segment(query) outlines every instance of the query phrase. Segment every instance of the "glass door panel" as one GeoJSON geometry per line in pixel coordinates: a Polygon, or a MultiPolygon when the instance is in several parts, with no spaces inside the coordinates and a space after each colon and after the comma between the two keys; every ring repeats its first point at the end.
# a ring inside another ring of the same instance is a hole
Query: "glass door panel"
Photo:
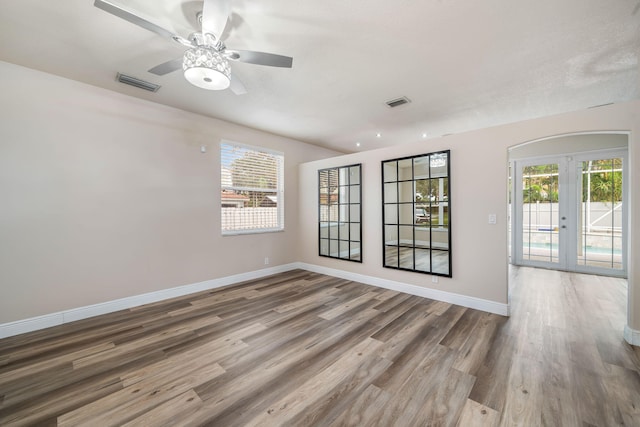
{"type": "Polygon", "coordinates": [[[579,162],[579,169],[581,173],[580,187],[581,201],[578,207],[579,211],[577,233],[578,238],[576,264],[579,266],[614,269],[623,269],[622,253],[623,241],[622,229],[623,221],[623,158],[606,158],[604,159],[592,159],[579,162]]]}
{"type": "Polygon", "coordinates": [[[557,264],[561,261],[559,256],[560,238],[559,189],[559,163],[554,163],[529,165],[522,167],[521,208],[522,215],[521,220],[521,259],[525,262],[530,261],[538,263],[548,263],[557,264]]]}

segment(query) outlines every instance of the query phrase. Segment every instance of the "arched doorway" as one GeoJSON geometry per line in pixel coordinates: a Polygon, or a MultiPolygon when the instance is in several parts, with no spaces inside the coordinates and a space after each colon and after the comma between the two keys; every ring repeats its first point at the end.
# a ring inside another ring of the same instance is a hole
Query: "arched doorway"
{"type": "Polygon", "coordinates": [[[627,209],[628,181],[626,172],[628,137],[627,133],[588,133],[557,136],[525,143],[508,149],[511,174],[510,197],[510,257],[511,264],[623,277],[627,275],[627,209]]]}

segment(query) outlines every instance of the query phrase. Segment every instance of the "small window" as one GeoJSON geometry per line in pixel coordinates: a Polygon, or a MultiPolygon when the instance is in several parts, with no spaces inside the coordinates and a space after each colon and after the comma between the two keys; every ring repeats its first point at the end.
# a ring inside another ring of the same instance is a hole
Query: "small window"
{"type": "Polygon", "coordinates": [[[322,256],[358,262],[362,262],[361,207],[361,164],[318,170],[319,186],[319,255],[322,256]]]}
{"type": "Polygon", "coordinates": [[[223,235],[280,231],[284,230],[284,195],[283,182],[284,154],[260,148],[223,141],[221,145],[221,227],[223,235]]]}

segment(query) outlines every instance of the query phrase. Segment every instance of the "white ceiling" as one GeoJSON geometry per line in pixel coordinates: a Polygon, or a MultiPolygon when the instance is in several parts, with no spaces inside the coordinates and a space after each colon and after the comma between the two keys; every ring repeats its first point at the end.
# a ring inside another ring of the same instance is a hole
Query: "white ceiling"
{"type": "MultiPolygon", "coordinates": [[[[294,57],[292,70],[233,62],[231,71],[241,78],[250,93],[238,96],[229,91],[206,91],[190,85],[179,71],[160,77],[146,72],[152,66],[181,56],[184,47],[94,7],[93,0],[5,0],[0,3],[0,59],[112,90],[350,153],[419,140],[425,132],[430,137],[459,132],[640,98],[640,0],[327,0],[320,2],[292,0],[234,0],[226,45],[230,48],[263,51],[294,57]],[[163,85],[155,94],[115,82],[117,71],[163,85]],[[411,103],[391,110],[384,102],[404,95],[411,103]]],[[[137,11],[155,23],[186,37],[195,30],[195,14],[202,2],[173,0],[117,0],[118,4],[137,11]]]]}

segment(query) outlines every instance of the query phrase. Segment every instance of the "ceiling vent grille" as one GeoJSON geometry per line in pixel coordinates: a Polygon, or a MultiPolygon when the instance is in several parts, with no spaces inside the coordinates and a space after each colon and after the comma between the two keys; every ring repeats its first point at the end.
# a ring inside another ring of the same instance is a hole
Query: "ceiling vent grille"
{"type": "Polygon", "coordinates": [[[161,86],[156,84],[151,83],[134,77],[119,73],[117,73],[116,79],[118,82],[133,86],[142,89],[153,92],[157,92],[161,86]]]}
{"type": "Polygon", "coordinates": [[[411,102],[408,98],[403,96],[403,97],[398,98],[391,100],[385,102],[388,107],[393,108],[410,103],[411,102]]]}
{"type": "Polygon", "coordinates": [[[608,103],[597,105],[592,106],[588,107],[589,109],[593,108],[597,108],[610,105],[614,104],[615,103],[611,102],[609,103],[608,103]]]}

